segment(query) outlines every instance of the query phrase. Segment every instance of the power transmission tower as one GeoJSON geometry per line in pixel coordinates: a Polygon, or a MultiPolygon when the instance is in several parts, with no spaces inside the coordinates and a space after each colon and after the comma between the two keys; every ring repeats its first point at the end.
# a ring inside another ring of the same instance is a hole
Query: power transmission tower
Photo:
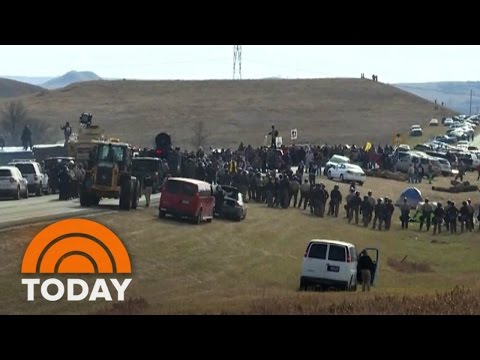
{"type": "Polygon", "coordinates": [[[237,75],[236,72],[236,68],[238,63],[238,79],[242,79],[241,71],[242,65],[242,46],[240,45],[234,45],[234,52],[233,71],[233,79],[235,79],[237,75]]]}

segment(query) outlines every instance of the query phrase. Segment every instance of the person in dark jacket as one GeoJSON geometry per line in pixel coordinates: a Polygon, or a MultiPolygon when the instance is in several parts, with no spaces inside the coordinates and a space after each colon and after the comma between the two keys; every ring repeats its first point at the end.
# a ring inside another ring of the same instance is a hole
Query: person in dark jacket
{"type": "Polygon", "coordinates": [[[434,211],[433,234],[435,235],[438,228],[438,232],[440,235],[441,231],[441,227],[445,213],[441,203],[437,203],[437,206],[434,211]]]}
{"type": "Polygon", "coordinates": [[[465,227],[467,231],[468,229],[469,231],[469,211],[468,206],[466,201],[463,201],[462,205],[459,210],[460,215],[459,216],[461,231],[463,234],[465,227]]]}
{"type": "Polygon", "coordinates": [[[451,234],[456,233],[457,233],[457,223],[456,223],[459,212],[457,208],[455,207],[455,203],[453,202],[451,202],[449,207],[446,212],[447,212],[448,219],[450,224],[449,225],[451,234]]]}
{"type": "Polygon", "coordinates": [[[409,212],[410,214],[410,207],[407,203],[407,199],[405,196],[404,201],[404,202],[400,207],[401,214],[400,218],[402,226],[402,229],[408,229],[409,217],[410,217],[409,212]]]}
{"type": "Polygon", "coordinates": [[[428,198],[426,198],[424,203],[421,208],[421,212],[422,214],[420,218],[420,224],[419,231],[422,231],[423,225],[425,221],[426,224],[426,228],[428,232],[431,224],[431,217],[433,210],[428,198]]]}
{"type": "Polygon", "coordinates": [[[391,220],[395,209],[391,199],[385,198],[385,230],[390,230],[391,224],[391,220]]]}
{"type": "Polygon", "coordinates": [[[359,212],[362,201],[360,197],[360,192],[356,191],[355,196],[351,198],[348,205],[347,205],[349,209],[348,218],[348,222],[350,223],[353,217],[354,212],[355,214],[355,222],[358,226],[359,218],[359,212]]]}
{"type": "Polygon", "coordinates": [[[300,187],[300,199],[298,204],[298,208],[301,208],[302,202],[303,200],[303,209],[305,210],[308,204],[309,199],[310,187],[308,180],[309,179],[305,179],[303,184],[300,187]]]}
{"type": "Polygon", "coordinates": [[[361,275],[362,287],[362,292],[370,291],[370,287],[372,279],[372,274],[375,269],[375,265],[373,261],[366,251],[362,251],[359,255],[358,263],[357,267],[357,271],[359,271],[361,275]]]}
{"type": "Polygon", "coordinates": [[[274,199],[275,187],[271,177],[268,177],[268,181],[265,187],[266,195],[266,200],[268,207],[273,207],[274,205],[274,199]]]}
{"type": "Polygon", "coordinates": [[[368,196],[364,196],[360,209],[362,216],[362,221],[364,225],[364,227],[368,227],[369,224],[371,220],[374,207],[371,204],[369,200],[368,196]]]}
{"type": "Polygon", "coordinates": [[[32,149],[33,148],[32,139],[32,134],[30,129],[28,125],[25,125],[25,126],[22,132],[21,139],[24,150],[27,150],[28,148],[32,149]]]}
{"type": "Polygon", "coordinates": [[[330,196],[329,208],[328,215],[333,215],[338,218],[339,208],[339,207],[342,202],[342,195],[339,189],[339,185],[335,185],[333,190],[331,191],[330,196]]]}

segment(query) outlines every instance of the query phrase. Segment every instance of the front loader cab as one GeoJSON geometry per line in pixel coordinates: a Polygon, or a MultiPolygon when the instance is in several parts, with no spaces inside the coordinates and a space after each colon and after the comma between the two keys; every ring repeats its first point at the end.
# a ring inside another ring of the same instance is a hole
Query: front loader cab
{"type": "MultiPolygon", "coordinates": [[[[116,172],[117,175],[128,172],[131,166],[131,149],[128,145],[124,144],[106,143],[102,143],[97,146],[95,164],[97,168],[109,168],[112,172],[116,172]]],[[[114,181],[113,183],[117,184],[119,183],[114,181]]]]}
{"type": "Polygon", "coordinates": [[[96,151],[92,153],[91,166],[91,172],[87,172],[88,176],[84,181],[80,198],[80,202],[82,206],[97,205],[101,198],[109,198],[120,199],[120,208],[126,210],[137,208],[138,201],[141,194],[140,182],[132,175],[132,150],[131,146],[125,143],[121,143],[115,140],[109,141],[95,141],[96,151]]]}

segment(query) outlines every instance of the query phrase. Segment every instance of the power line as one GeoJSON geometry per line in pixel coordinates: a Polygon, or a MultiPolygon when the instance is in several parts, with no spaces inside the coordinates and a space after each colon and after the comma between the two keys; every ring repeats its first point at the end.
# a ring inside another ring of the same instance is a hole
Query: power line
{"type": "Polygon", "coordinates": [[[242,46],[240,45],[234,45],[234,51],[233,70],[233,79],[237,78],[236,77],[236,67],[238,63],[238,79],[242,79],[241,68],[242,70],[242,46]]]}

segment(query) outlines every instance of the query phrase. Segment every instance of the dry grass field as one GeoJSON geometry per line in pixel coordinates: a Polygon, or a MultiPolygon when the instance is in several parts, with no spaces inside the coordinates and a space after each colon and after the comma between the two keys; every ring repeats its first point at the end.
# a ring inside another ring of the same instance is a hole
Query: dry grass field
{"type": "MultiPolygon", "coordinates": [[[[94,114],[94,121],[107,129],[107,134],[140,146],[152,145],[155,134],[162,131],[172,133],[174,144],[186,148],[191,147],[192,129],[195,122],[204,121],[209,135],[205,146],[226,147],[237,147],[241,141],[254,146],[263,145],[265,135],[274,123],[286,143],[290,143],[290,129],[297,128],[299,137],[296,143],[334,143],[363,144],[367,141],[390,143],[396,133],[408,133],[411,124],[420,124],[426,128],[431,117],[440,118],[454,114],[446,109],[435,110],[431,102],[389,85],[358,79],[306,79],[302,80],[183,81],[95,81],[75,84],[58,90],[44,91],[21,97],[31,116],[44,120],[56,130],[68,120],[76,126],[80,112],[88,111],[94,114]]],[[[63,139],[63,134],[58,129],[58,140],[63,139]]],[[[1,98],[0,106],[10,100],[1,98]]]]}
{"type": "MultiPolygon", "coordinates": [[[[480,287],[480,251],[479,232],[454,235],[441,234],[440,236],[418,231],[418,223],[405,232],[400,229],[398,208],[394,214],[392,229],[388,232],[368,229],[348,223],[343,217],[319,219],[299,209],[268,209],[265,205],[249,204],[248,218],[242,223],[216,220],[211,224],[194,225],[169,219],[160,220],[154,203],[153,207],[93,218],[114,230],[124,242],[130,254],[133,267],[132,282],[126,293],[128,301],[121,304],[106,303],[102,301],[77,303],[37,301],[33,303],[26,301],[26,286],[21,284],[20,265],[24,250],[32,238],[45,224],[0,232],[0,312],[4,314],[259,314],[297,314],[448,313],[480,313],[478,294],[480,287]],[[378,283],[371,293],[319,292],[298,293],[301,260],[307,243],[312,238],[328,238],[352,242],[360,249],[367,246],[377,246],[380,250],[380,274],[378,283]]],[[[372,189],[375,196],[387,196],[396,199],[407,183],[370,178],[361,189],[362,193],[372,189]]],[[[452,194],[433,192],[426,182],[417,186],[433,201],[451,198],[458,202],[470,196],[478,206],[478,193],[452,194]]],[[[435,185],[446,186],[450,178],[435,179],[435,185]]],[[[476,183],[476,174],[469,173],[467,179],[476,183]]],[[[329,189],[333,188],[334,182],[323,179],[329,189]]],[[[347,185],[341,184],[341,192],[346,193],[347,185]]]]}

